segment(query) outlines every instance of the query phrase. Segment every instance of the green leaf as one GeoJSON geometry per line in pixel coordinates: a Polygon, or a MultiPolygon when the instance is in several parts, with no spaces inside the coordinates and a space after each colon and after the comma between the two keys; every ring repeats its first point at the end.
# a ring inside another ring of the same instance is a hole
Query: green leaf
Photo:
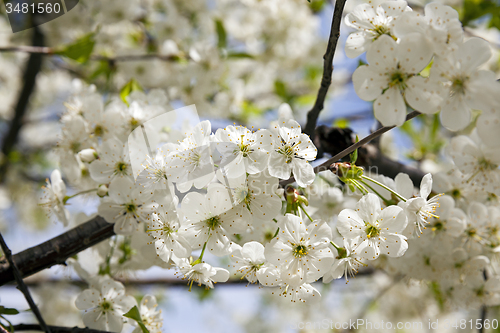
{"type": "Polygon", "coordinates": [[[228,52],[227,57],[229,58],[233,58],[240,59],[242,58],[255,59],[255,57],[254,56],[247,53],[241,52],[228,52]]]}
{"type": "Polygon", "coordinates": [[[95,43],[94,37],[94,33],[90,33],[77,39],[74,43],[64,46],[55,52],[55,53],[66,57],[74,60],[80,63],[84,63],[88,61],[93,50],[95,43]]]}
{"type": "Polygon", "coordinates": [[[226,48],[227,44],[227,36],[226,31],[224,27],[223,23],[221,20],[217,19],[216,21],[215,19],[215,25],[216,31],[218,38],[218,48],[221,49],[226,48]]]}
{"type": "Polygon", "coordinates": [[[311,4],[309,6],[313,13],[318,13],[322,11],[327,1],[323,0],[312,1],[312,2],[309,0],[307,1],[311,4]]]}
{"type": "MultiPolygon", "coordinates": [[[[351,164],[355,164],[357,160],[358,156],[358,149],[354,150],[350,155],[350,162],[351,164]]],[[[359,142],[359,138],[357,134],[356,137],[356,143],[359,142]]]]}
{"type": "Polygon", "coordinates": [[[14,315],[19,314],[19,311],[17,309],[11,308],[7,308],[3,306],[0,306],[0,314],[10,315],[14,315]]]}
{"type": "Polygon", "coordinates": [[[332,127],[335,127],[343,129],[348,127],[349,125],[349,120],[346,118],[338,118],[333,122],[332,127]]]}
{"type": "Polygon", "coordinates": [[[470,26],[474,27],[477,19],[484,18],[482,17],[487,16],[488,27],[495,27],[499,28],[500,21],[498,18],[500,15],[500,3],[497,1],[469,0],[465,0],[460,14],[460,19],[464,27],[465,26],[470,26]]]}
{"type": "Polygon", "coordinates": [[[274,83],[274,89],[276,94],[284,100],[287,101],[288,99],[288,95],[286,86],[284,82],[280,80],[276,80],[274,83]]]}
{"type": "Polygon", "coordinates": [[[143,91],[143,89],[140,85],[135,79],[131,79],[128,83],[124,85],[120,91],[120,96],[123,101],[128,105],[129,105],[127,98],[133,91],[143,91]]]}
{"type": "Polygon", "coordinates": [[[122,316],[135,320],[137,322],[141,329],[143,333],[149,333],[149,331],[144,324],[140,315],[140,313],[136,305],[132,309],[122,316]]]}

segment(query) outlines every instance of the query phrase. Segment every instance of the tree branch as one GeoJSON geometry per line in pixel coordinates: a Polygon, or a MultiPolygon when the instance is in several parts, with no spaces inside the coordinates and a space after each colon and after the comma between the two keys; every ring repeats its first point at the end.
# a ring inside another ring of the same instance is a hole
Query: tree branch
{"type": "MultiPolygon", "coordinates": [[[[314,173],[318,173],[322,171],[328,170],[328,168],[332,163],[336,162],[354,151],[372,140],[378,137],[384,133],[396,127],[397,126],[387,126],[379,129],[362,139],[358,142],[345,149],[341,152],[337,154],[320,165],[314,168],[314,173]]],[[[405,121],[408,121],[421,114],[421,113],[417,111],[413,111],[407,115],[405,121]]],[[[294,177],[288,178],[290,179],[280,181],[280,185],[283,186],[294,182],[295,181],[294,177]]]]}
{"type": "MultiPolygon", "coordinates": [[[[13,260],[20,272],[24,276],[29,276],[57,264],[65,264],[66,259],[114,235],[113,224],[106,222],[102,217],[98,216],[89,221],[37,246],[25,250],[13,256],[13,260]]],[[[12,267],[0,259],[0,286],[6,283],[14,280],[14,276],[12,267]]]]}
{"type": "Polygon", "coordinates": [[[347,0],[336,0],[333,15],[331,29],[326,52],[323,57],[324,61],[323,66],[323,74],[319,91],[314,105],[307,115],[307,122],[303,132],[310,136],[312,141],[314,138],[314,131],[316,127],[317,120],[321,111],[323,110],[326,96],[332,80],[333,64],[333,60],[337,44],[340,34],[340,25],[345,4],[347,0]]]}
{"type": "MultiPolygon", "coordinates": [[[[89,60],[98,61],[119,62],[134,61],[138,61],[152,59],[158,59],[164,61],[176,61],[180,57],[173,55],[149,54],[140,54],[136,55],[124,55],[113,57],[109,57],[98,55],[92,55],[89,60]]],[[[40,46],[8,46],[6,47],[0,47],[0,53],[5,52],[15,52],[28,53],[32,55],[42,56],[43,55],[58,55],[57,50],[53,48],[40,46]]]]}
{"type": "MultiPolygon", "coordinates": [[[[425,174],[419,169],[391,159],[383,154],[377,142],[379,137],[358,149],[358,157],[356,165],[365,167],[366,170],[390,177],[395,178],[398,173],[402,172],[408,174],[414,184],[419,185],[425,174]]],[[[355,139],[352,130],[348,128],[333,128],[322,125],[316,128],[316,135],[314,143],[318,149],[318,157],[322,157],[322,153],[327,153],[333,156],[355,143],[355,139]]],[[[349,156],[345,156],[342,160],[348,160],[349,156]]]]}
{"type": "Polygon", "coordinates": [[[22,276],[12,258],[12,254],[3,237],[0,232],[0,245],[8,262],[18,286],[18,289],[22,292],[26,299],[32,311],[36,317],[39,323],[40,329],[47,333],[51,333],[51,330],[47,326],[37,306],[33,300],[30,293],[28,288],[24,282],[22,276]]]}
{"type": "MultiPolygon", "coordinates": [[[[52,326],[48,326],[53,333],[108,333],[110,332],[92,329],[88,328],[70,327],[52,326]]],[[[13,326],[14,330],[14,332],[19,331],[43,331],[40,325],[32,324],[18,324],[20,325],[15,325],[13,326]]]]}
{"type": "MultiPolygon", "coordinates": [[[[10,127],[2,142],[1,152],[2,154],[0,161],[0,184],[4,181],[8,169],[9,161],[9,156],[17,140],[23,123],[23,119],[28,106],[30,97],[34,90],[36,82],[36,78],[42,66],[42,53],[32,53],[29,58],[23,76],[23,80],[24,84],[19,96],[15,109],[14,116],[11,122],[10,127]]],[[[34,46],[22,47],[24,48],[46,49],[43,47],[44,41],[44,35],[38,27],[34,27],[32,41],[34,46]]]]}

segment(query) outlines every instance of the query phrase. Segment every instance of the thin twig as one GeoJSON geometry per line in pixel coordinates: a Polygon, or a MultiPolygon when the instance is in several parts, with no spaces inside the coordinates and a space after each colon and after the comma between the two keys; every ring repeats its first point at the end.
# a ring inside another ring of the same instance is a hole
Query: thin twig
{"type": "MultiPolygon", "coordinates": [[[[319,173],[319,172],[327,170],[332,163],[336,162],[351,153],[355,150],[377,137],[390,130],[397,126],[387,126],[379,129],[362,139],[358,142],[345,149],[341,152],[337,154],[320,165],[314,168],[314,173],[319,173]]],[[[417,111],[413,111],[407,115],[405,121],[408,121],[421,114],[421,113],[417,111]]],[[[295,181],[294,177],[288,178],[290,179],[280,181],[280,185],[283,186],[294,182],[295,181]]]]}
{"type": "Polygon", "coordinates": [[[24,282],[23,278],[16,265],[12,257],[11,251],[7,245],[1,233],[0,234],[0,245],[8,262],[12,269],[16,281],[19,289],[24,295],[32,311],[36,317],[40,325],[41,330],[47,333],[51,333],[50,328],[46,324],[37,306],[33,300],[30,293],[28,288],[24,282]]]}
{"type": "MultiPolygon", "coordinates": [[[[110,332],[92,329],[88,328],[70,327],[52,326],[48,326],[53,333],[108,333],[110,332]]],[[[32,324],[20,324],[18,325],[13,325],[14,331],[18,331],[44,331],[43,330],[40,325],[32,324]]]]}
{"type": "Polygon", "coordinates": [[[307,115],[307,122],[303,132],[310,136],[312,141],[314,138],[314,131],[316,127],[317,120],[321,111],[323,110],[327,93],[332,81],[333,64],[333,60],[337,44],[340,34],[340,26],[344,7],[347,0],[336,0],[332,21],[331,29],[326,52],[323,57],[324,61],[323,66],[323,74],[319,91],[314,105],[307,115]]]}
{"type": "MultiPolygon", "coordinates": [[[[9,155],[12,151],[16,143],[23,124],[23,119],[28,107],[30,97],[34,91],[36,82],[36,78],[41,69],[42,63],[42,57],[41,53],[32,53],[29,58],[23,76],[23,86],[18,98],[14,112],[14,116],[11,122],[9,129],[4,137],[2,141],[1,153],[4,157],[0,161],[0,183],[2,183],[5,179],[9,164],[9,155]]],[[[38,27],[33,28],[33,36],[32,38],[34,46],[27,48],[44,49],[44,35],[38,27]]]]}
{"type": "MultiPolygon", "coordinates": [[[[119,62],[134,61],[138,61],[152,59],[158,59],[164,61],[175,61],[179,59],[179,57],[175,55],[147,54],[138,54],[136,55],[123,55],[114,57],[110,57],[99,55],[93,55],[88,59],[95,61],[119,62]]],[[[0,53],[5,52],[17,52],[26,53],[34,55],[58,55],[57,49],[52,48],[48,47],[36,46],[9,46],[5,47],[0,47],[0,53]]]]}

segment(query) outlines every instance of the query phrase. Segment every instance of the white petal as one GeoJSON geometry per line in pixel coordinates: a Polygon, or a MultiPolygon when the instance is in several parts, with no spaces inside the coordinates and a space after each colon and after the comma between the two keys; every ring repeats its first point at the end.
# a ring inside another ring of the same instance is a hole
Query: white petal
{"type": "Polygon", "coordinates": [[[406,117],[406,105],[402,96],[398,88],[395,86],[386,90],[383,95],[377,98],[374,103],[374,112],[375,118],[381,122],[383,126],[398,126],[402,125],[405,121],[406,117]]]}

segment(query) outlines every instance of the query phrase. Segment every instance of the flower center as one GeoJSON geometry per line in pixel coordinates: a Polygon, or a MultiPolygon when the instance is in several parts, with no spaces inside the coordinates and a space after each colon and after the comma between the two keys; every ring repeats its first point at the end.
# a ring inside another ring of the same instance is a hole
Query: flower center
{"type": "Polygon", "coordinates": [[[214,216],[216,217],[212,217],[206,220],[205,221],[208,227],[212,230],[214,230],[219,224],[220,226],[220,220],[219,216],[214,216]]]}
{"type": "Polygon", "coordinates": [[[133,118],[131,118],[129,123],[131,128],[131,130],[133,130],[137,127],[138,127],[140,123],[139,122],[137,119],[133,118]]]}
{"type": "Polygon", "coordinates": [[[81,145],[79,142],[71,142],[70,144],[70,148],[75,154],[79,152],[81,145]]]}
{"type": "Polygon", "coordinates": [[[376,25],[374,29],[372,29],[372,30],[375,35],[374,40],[379,39],[377,38],[383,35],[386,34],[390,36],[389,28],[387,26],[383,25],[376,25]]]}
{"type": "Polygon", "coordinates": [[[104,134],[104,128],[100,125],[96,125],[94,129],[94,135],[100,137],[104,134]]]}
{"type": "Polygon", "coordinates": [[[127,203],[129,204],[125,204],[125,208],[127,213],[132,213],[133,215],[136,211],[136,205],[132,203],[127,203]]]}
{"type": "Polygon", "coordinates": [[[450,91],[450,96],[455,96],[453,95],[459,94],[463,95],[465,92],[466,86],[466,82],[468,79],[468,77],[457,76],[457,77],[452,78],[452,85],[450,91]]]}
{"type": "Polygon", "coordinates": [[[293,147],[292,147],[289,145],[284,145],[277,150],[277,152],[285,156],[286,158],[286,163],[290,163],[294,154],[294,152],[293,147]]]}
{"type": "Polygon", "coordinates": [[[298,244],[300,245],[295,245],[293,249],[293,254],[296,258],[300,258],[307,255],[308,254],[308,250],[306,246],[302,244],[298,244]]]}
{"type": "Polygon", "coordinates": [[[111,309],[111,303],[107,301],[105,301],[101,303],[101,307],[103,311],[106,311],[111,309]]]}
{"type": "Polygon", "coordinates": [[[128,167],[126,163],[121,161],[115,164],[115,174],[120,174],[127,175],[127,169],[128,167]]]}
{"type": "Polygon", "coordinates": [[[391,73],[388,73],[390,79],[389,86],[389,87],[393,87],[395,86],[401,90],[405,90],[407,86],[406,81],[409,77],[409,75],[398,70],[395,71],[391,73]]]}
{"type": "Polygon", "coordinates": [[[380,232],[380,228],[377,228],[377,227],[370,224],[368,224],[366,229],[366,233],[368,238],[379,236],[380,232]]]}

